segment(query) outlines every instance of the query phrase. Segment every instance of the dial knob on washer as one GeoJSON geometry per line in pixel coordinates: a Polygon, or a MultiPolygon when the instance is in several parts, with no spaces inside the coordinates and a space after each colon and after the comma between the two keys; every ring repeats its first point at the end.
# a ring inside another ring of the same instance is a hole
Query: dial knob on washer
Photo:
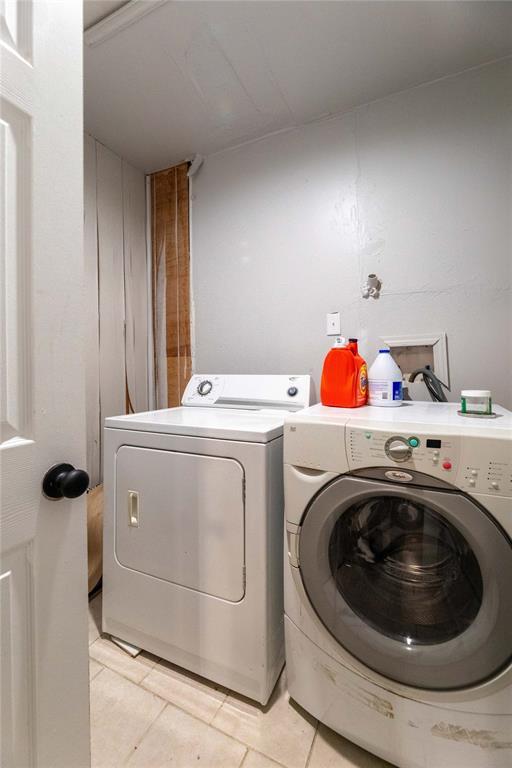
{"type": "Polygon", "coordinates": [[[204,396],[208,395],[211,391],[213,386],[211,381],[207,380],[202,380],[197,387],[197,391],[200,396],[204,396]]]}
{"type": "Polygon", "coordinates": [[[387,456],[395,462],[404,462],[411,458],[412,453],[412,449],[407,440],[404,438],[397,436],[398,437],[393,437],[388,440],[385,445],[385,451],[387,456]]]}

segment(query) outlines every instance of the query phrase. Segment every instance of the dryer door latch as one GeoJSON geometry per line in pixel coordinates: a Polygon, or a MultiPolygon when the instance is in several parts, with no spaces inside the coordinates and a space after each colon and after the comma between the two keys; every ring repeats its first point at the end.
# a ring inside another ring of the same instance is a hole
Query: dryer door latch
{"type": "Polygon", "coordinates": [[[139,492],[128,490],[128,518],[129,526],[134,527],[139,527],[139,492]]]}

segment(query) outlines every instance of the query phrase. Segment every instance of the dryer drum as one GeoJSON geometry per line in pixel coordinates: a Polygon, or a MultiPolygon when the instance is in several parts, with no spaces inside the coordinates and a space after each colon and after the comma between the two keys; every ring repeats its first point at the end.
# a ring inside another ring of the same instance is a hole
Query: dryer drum
{"type": "Polygon", "coordinates": [[[475,619],[482,603],[483,583],[478,561],[461,533],[433,510],[419,503],[391,496],[370,499],[353,506],[340,517],[334,527],[329,542],[330,568],[339,591],[352,610],[369,625],[384,635],[410,643],[431,645],[448,641],[465,631],[475,619]]]}

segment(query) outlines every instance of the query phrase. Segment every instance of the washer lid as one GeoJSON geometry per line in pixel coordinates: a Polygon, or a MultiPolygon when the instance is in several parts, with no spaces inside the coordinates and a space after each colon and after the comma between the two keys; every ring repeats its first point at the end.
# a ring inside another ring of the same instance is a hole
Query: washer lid
{"type": "Polygon", "coordinates": [[[387,430],[392,429],[399,434],[408,431],[412,434],[426,424],[431,431],[435,428],[443,430],[450,434],[471,435],[502,438],[508,439],[512,433],[512,411],[493,403],[494,416],[467,418],[459,414],[460,404],[416,401],[404,401],[400,407],[388,408],[367,405],[357,408],[336,408],[317,404],[303,410],[292,418],[303,423],[347,424],[348,427],[356,427],[387,430]]]}
{"type": "Polygon", "coordinates": [[[178,407],[174,408],[106,418],[105,426],[109,428],[123,429],[191,436],[251,442],[266,443],[282,435],[286,411],[254,411],[239,409],[178,407]]]}

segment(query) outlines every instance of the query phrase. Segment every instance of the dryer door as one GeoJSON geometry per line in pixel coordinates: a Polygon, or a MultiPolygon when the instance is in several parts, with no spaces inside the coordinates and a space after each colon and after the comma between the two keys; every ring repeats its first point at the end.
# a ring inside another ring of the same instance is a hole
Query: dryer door
{"type": "Polygon", "coordinates": [[[244,596],[245,546],[244,469],[235,459],[122,445],[116,455],[115,556],[122,566],[202,593],[233,602],[240,601],[244,596]]]}
{"type": "Polygon", "coordinates": [[[470,686],[493,676],[511,660],[512,648],[512,544],[504,532],[476,502],[456,491],[428,489],[348,476],[335,480],[316,496],[307,511],[300,531],[299,548],[300,571],[309,600],[324,625],[344,648],[368,667],[394,681],[425,689],[452,689],[470,686]]]}

